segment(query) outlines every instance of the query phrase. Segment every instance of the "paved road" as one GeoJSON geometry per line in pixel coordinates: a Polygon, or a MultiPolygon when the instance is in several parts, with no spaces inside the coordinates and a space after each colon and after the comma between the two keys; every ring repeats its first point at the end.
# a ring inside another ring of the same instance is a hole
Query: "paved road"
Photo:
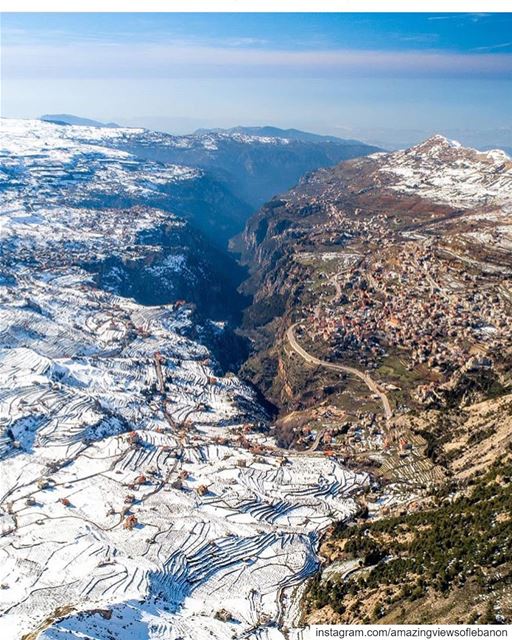
{"type": "Polygon", "coordinates": [[[382,403],[386,419],[392,418],[392,410],[388,399],[386,395],[369,375],[355,368],[343,365],[328,362],[319,359],[305,351],[298,343],[295,334],[295,328],[298,323],[296,323],[288,328],[286,335],[289,343],[293,350],[307,362],[316,365],[350,374],[357,377],[363,381],[373,394],[378,395],[382,403]]]}

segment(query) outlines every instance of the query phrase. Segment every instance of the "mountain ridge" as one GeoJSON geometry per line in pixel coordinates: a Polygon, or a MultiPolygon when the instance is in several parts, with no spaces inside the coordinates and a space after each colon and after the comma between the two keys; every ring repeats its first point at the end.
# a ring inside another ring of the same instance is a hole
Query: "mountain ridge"
{"type": "Polygon", "coordinates": [[[89,126],[103,128],[117,128],[121,126],[114,122],[103,123],[97,120],[82,117],[71,114],[46,114],[39,117],[40,120],[57,124],[84,126],[89,126]]]}
{"type": "Polygon", "coordinates": [[[352,139],[347,139],[335,136],[314,133],[292,128],[288,129],[284,129],[270,125],[254,126],[239,125],[231,128],[215,128],[209,129],[205,128],[197,129],[193,134],[224,133],[230,134],[237,133],[258,137],[270,137],[283,138],[292,140],[314,142],[324,142],[345,143],[349,144],[360,143],[360,141],[352,139]]]}

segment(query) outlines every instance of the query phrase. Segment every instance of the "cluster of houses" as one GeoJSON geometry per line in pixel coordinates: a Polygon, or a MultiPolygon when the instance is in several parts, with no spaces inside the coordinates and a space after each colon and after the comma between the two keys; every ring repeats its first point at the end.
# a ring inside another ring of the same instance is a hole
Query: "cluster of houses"
{"type": "Polygon", "coordinates": [[[384,251],[376,261],[368,261],[363,270],[358,267],[347,270],[339,279],[342,293],[340,297],[309,308],[306,325],[311,338],[327,342],[335,355],[356,361],[369,368],[377,366],[380,357],[397,350],[404,353],[409,367],[424,364],[441,372],[450,372],[464,365],[475,352],[490,354],[497,353],[512,342],[512,324],[509,320],[508,301],[500,295],[501,282],[490,283],[488,274],[483,287],[477,274],[457,272],[453,264],[438,257],[431,246],[406,243],[391,251],[384,251]]]}

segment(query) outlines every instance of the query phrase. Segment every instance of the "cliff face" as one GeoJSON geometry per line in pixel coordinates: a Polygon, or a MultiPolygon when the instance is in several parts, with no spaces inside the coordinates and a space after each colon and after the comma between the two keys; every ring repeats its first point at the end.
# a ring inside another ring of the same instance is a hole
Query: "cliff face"
{"type": "Polygon", "coordinates": [[[247,224],[243,237],[242,258],[252,274],[243,287],[255,297],[245,316],[245,329],[253,340],[254,352],[243,371],[282,409],[275,428],[281,445],[342,457],[347,465],[368,468],[376,484],[362,505],[360,526],[348,529],[341,526],[327,534],[322,549],[324,571],[311,583],[304,607],[306,623],[417,622],[486,622],[510,620],[510,554],[496,552],[512,540],[511,501],[509,472],[512,455],[512,190],[512,163],[502,152],[478,153],[437,136],[412,149],[355,160],[307,176],[296,188],[265,205],[247,224]],[[477,538],[479,553],[467,551],[477,538]],[[365,522],[370,514],[378,521],[365,522]]]}
{"type": "MultiPolygon", "coordinates": [[[[437,136],[406,151],[353,160],[307,175],[297,187],[265,204],[248,222],[240,241],[241,256],[251,275],[241,288],[253,296],[253,303],[245,313],[244,329],[253,341],[253,354],[242,370],[281,410],[281,420],[288,444],[311,444],[317,428],[328,435],[315,444],[330,449],[341,419],[354,427],[374,419],[386,439],[383,410],[392,412],[391,423],[398,423],[410,440],[413,432],[423,437],[426,456],[449,470],[463,426],[458,414],[466,408],[506,395],[511,390],[511,376],[512,206],[510,186],[512,163],[502,152],[478,153],[437,136]],[[432,454],[453,442],[449,457],[432,454]],[[444,418],[433,423],[427,417],[431,411],[444,418]],[[327,410],[332,415],[327,420],[318,416],[327,410]]],[[[355,449],[365,457],[368,443],[355,449]]],[[[341,438],[340,452],[350,453],[341,438]]]]}

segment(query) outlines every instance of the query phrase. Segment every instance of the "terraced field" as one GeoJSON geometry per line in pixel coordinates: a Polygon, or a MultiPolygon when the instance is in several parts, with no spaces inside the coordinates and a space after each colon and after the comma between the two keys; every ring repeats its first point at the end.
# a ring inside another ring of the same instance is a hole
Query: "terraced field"
{"type": "Polygon", "coordinates": [[[348,472],[334,460],[293,456],[285,459],[269,437],[257,431],[240,436],[250,410],[252,423],[266,421],[250,390],[234,377],[214,376],[207,349],[178,334],[190,322],[188,309],[139,307],[136,303],[87,287],[87,275],[76,272],[75,276],[42,283],[27,276],[13,289],[2,288],[3,346],[0,356],[1,482],[1,629],[4,637],[21,637],[49,619],[41,638],[110,637],[123,633],[122,638],[243,637],[254,627],[262,637],[281,637],[276,626],[294,589],[316,570],[317,532],[334,520],[347,518],[357,509],[353,498],[368,481],[365,475],[348,472]],[[54,613],[64,607],[74,611],[60,620],[54,613]]]}
{"type": "Polygon", "coordinates": [[[150,191],[163,202],[176,185],[197,180],[197,170],[136,160],[130,154],[107,148],[108,140],[78,139],[70,129],[50,124],[3,123],[8,142],[0,156],[1,188],[6,197],[0,212],[0,636],[9,640],[112,640],[155,640],[248,638],[279,639],[296,618],[294,593],[317,568],[318,533],[335,520],[350,518],[357,510],[355,498],[369,482],[366,474],[350,472],[336,460],[317,455],[283,454],[269,434],[269,417],[251,389],[232,374],[223,374],[205,339],[207,318],[197,308],[208,295],[223,300],[221,276],[208,266],[209,257],[178,215],[144,205],[150,191]],[[127,285],[137,281],[163,304],[138,304],[127,285]]]}

